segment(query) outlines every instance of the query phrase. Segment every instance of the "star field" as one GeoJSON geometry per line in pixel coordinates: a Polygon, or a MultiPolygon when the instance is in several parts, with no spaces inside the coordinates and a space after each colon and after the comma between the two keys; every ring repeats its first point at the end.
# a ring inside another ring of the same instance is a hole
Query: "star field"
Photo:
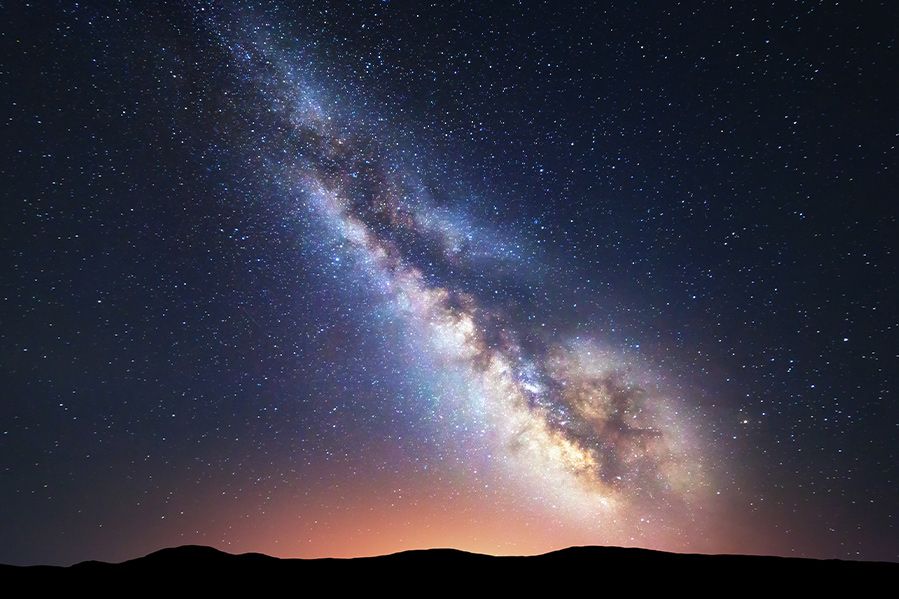
{"type": "Polygon", "coordinates": [[[674,550],[899,560],[896,530],[897,325],[896,190],[896,11],[887,4],[775,3],[769,6],[698,3],[674,7],[608,5],[224,2],[151,7],[126,3],[16,3],[2,31],[4,132],[0,322],[5,390],[0,426],[0,563],[51,563],[130,558],[163,546],[193,543],[286,556],[353,556],[438,546],[493,553],[535,553],[571,545],[628,545],[674,550]]]}

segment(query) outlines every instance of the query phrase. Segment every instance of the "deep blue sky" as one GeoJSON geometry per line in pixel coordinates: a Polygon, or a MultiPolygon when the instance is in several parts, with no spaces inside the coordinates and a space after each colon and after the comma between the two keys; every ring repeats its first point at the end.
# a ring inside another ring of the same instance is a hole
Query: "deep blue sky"
{"type": "MultiPolygon", "coordinates": [[[[353,141],[353,153],[381,179],[406,172],[429,197],[420,214],[471,237],[470,263],[440,262],[429,234],[365,220],[435,287],[473,294],[482,310],[502,315],[540,366],[548,339],[586,337],[627,357],[683,406],[682,423],[698,440],[711,504],[692,516],[709,529],[695,538],[680,523],[662,533],[643,523],[632,544],[661,547],[897,560],[897,276],[897,11],[888,2],[658,5],[542,3],[240,3],[158,6],[109,2],[7,4],[0,89],[3,131],[0,306],[0,383],[0,563],[28,563],[127,558],[159,546],[193,542],[302,555],[357,554],[433,543],[507,553],[546,550],[573,540],[564,517],[541,532],[516,532],[515,506],[530,514],[543,509],[485,495],[425,535],[419,522],[437,506],[475,493],[484,480],[511,498],[512,482],[472,472],[495,461],[470,430],[446,429],[436,398],[452,387],[418,363],[417,339],[399,318],[384,318],[383,300],[323,220],[298,209],[305,199],[287,173],[297,160],[315,163],[264,102],[298,93],[256,57],[241,64],[228,40],[256,38],[282,64],[292,64],[344,129],[372,141],[353,141]],[[394,502],[396,488],[415,489],[384,530],[352,512],[394,502]],[[480,519],[497,514],[510,533],[474,535],[480,519]],[[236,523],[270,518],[284,539],[236,523]]],[[[632,537],[598,532],[579,539],[599,544],[632,537]]],[[[344,166],[315,164],[316,173],[354,175],[344,166]]]]}

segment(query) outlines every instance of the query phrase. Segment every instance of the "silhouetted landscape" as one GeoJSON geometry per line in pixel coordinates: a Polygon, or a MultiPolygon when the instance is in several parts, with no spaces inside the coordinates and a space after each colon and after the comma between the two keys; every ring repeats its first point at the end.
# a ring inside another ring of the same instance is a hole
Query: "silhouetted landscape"
{"type": "Polygon", "coordinates": [[[583,577],[583,583],[627,583],[655,586],[666,581],[673,583],[695,576],[718,577],[739,576],[739,584],[758,585],[778,581],[801,582],[816,585],[829,580],[866,580],[899,577],[899,563],[789,558],[765,556],[681,554],[631,548],[589,546],[569,548],[535,556],[492,556],[451,549],[412,550],[383,556],[355,558],[283,559],[256,553],[234,555],[207,546],[184,546],[164,549],[139,558],[119,563],[88,561],[69,566],[0,566],[0,573],[6,581],[15,578],[44,582],[103,582],[125,580],[154,584],[163,581],[209,581],[217,584],[258,580],[271,581],[335,582],[344,587],[357,587],[389,581],[439,580],[450,586],[466,584],[467,576],[477,575],[479,580],[505,580],[517,586],[528,582],[560,580],[555,576],[583,577]]]}

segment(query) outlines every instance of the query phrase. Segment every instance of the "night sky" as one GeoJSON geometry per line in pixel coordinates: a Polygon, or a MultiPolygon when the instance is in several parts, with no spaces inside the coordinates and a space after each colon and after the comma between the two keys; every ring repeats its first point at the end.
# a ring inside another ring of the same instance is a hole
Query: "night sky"
{"type": "Polygon", "coordinates": [[[899,560],[897,241],[897,12],[894,2],[671,3],[386,2],[276,3],[3,2],[0,72],[2,210],[0,300],[0,562],[23,564],[129,559],[165,546],[193,544],[298,557],[371,555],[412,548],[449,547],[496,554],[529,554],[582,544],[638,546],[664,550],[899,560]]]}

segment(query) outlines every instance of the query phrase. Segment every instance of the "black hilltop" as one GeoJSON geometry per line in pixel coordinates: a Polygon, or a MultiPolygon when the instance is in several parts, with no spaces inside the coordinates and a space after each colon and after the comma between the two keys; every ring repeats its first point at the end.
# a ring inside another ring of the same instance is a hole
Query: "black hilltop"
{"type": "Polygon", "coordinates": [[[44,584],[88,583],[100,591],[107,582],[123,582],[131,589],[191,584],[206,586],[240,583],[327,583],[333,588],[373,588],[387,584],[397,588],[422,582],[443,588],[464,587],[475,580],[499,582],[522,588],[532,585],[596,585],[602,589],[695,585],[725,581],[735,589],[770,585],[772,589],[785,583],[820,586],[829,582],[850,581],[869,583],[877,581],[899,581],[899,563],[775,557],[771,556],[683,554],[633,548],[593,546],[573,547],[535,556],[494,556],[449,549],[413,550],[375,557],[296,559],[277,558],[258,553],[230,554],[207,546],[182,546],[160,550],[143,557],[119,563],[88,561],[69,566],[22,566],[0,565],[0,576],[3,581],[33,583],[37,588],[44,584]]]}

